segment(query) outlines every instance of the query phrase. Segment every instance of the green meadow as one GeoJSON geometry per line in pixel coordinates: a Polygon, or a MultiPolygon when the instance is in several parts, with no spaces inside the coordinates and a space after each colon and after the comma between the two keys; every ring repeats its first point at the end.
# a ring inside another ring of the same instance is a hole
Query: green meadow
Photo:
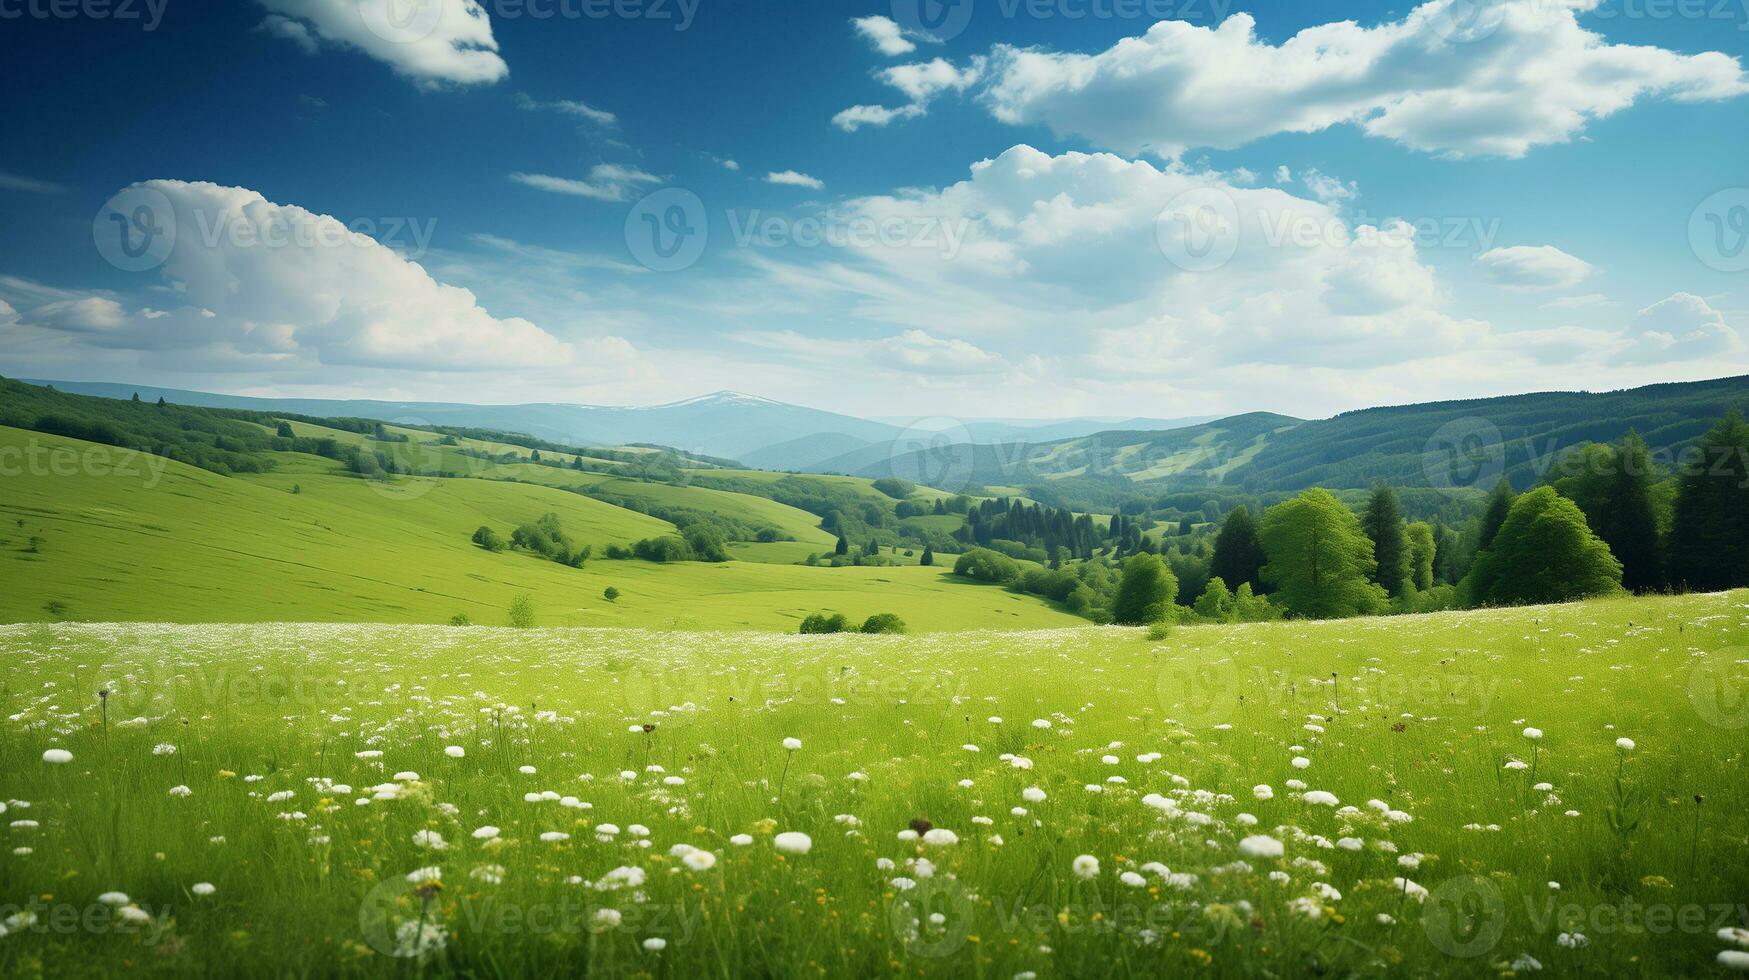
{"type": "MultiPolygon", "coordinates": [[[[1082,977],[1118,975],[1313,976],[1708,976],[1743,942],[1749,830],[1749,591],[1386,618],[1178,628],[1160,641],[1140,629],[1105,627],[891,637],[379,625],[22,624],[0,628],[5,681],[0,719],[0,975],[445,975],[1082,977]]],[[[186,473],[177,494],[204,490],[186,473]]]]}
{"type": "MultiPolygon", "coordinates": [[[[676,532],[669,522],[565,490],[490,476],[494,464],[459,456],[453,466],[477,468],[475,477],[363,480],[343,472],[331,458],[278,452],[271,471],[225,476],[155,456],[43,433],[0,428],[0,454],[19,461],[0,500],[0,560],[8,587],[0,592],[0,620],[445,623],[458,613],[481,625],[502,625],[514,597],[531,595],[538,625],[793,631],[804,616],[825,609],[859,621],[877,612],[897,613],[913,630],[1052,627],[1086,622],[1038,599],[957,579],[943,566],[811,567],[795,563],[834,544],[814,516],[768,499],[693,486],[609,480],[620,493],[774,524],[798,540],[735,544],[726,563],[616,561],[599,558],[605,547],[676,532]],[[490,553],[468,543],[475,527],[510,527],[556,513],[568,533],[599,556],[577,569],[519,552],[490,553]],[[609,585],[620,591],[615,602],[602,598],[609,585]]],[[[506,466],[579,482],[604,478],[552,466],[506,466]]]]}

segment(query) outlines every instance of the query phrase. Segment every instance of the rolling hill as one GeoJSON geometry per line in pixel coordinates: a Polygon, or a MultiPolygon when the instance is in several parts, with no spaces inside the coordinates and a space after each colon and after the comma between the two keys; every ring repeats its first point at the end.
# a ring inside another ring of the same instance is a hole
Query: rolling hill
{"type": "Polygon", "coordinates": [[[1057,626],[1084,622],[1031,597],[957,581],[942,567],[817,567],[741,560],[715,564],[593,560],[576,569],[520,552],[489,552],[468,543],[471,531],[484,523],[505,529],[553,512],[576,540],[601,546],[674,531],[672,524],[575,493],[505,480],[415,477],[372,482],[345,473],[326,457],[283,452],[270,472],[226,475],[131,450],[38,432],[0,426],[0,458],[10,463],[0,506],[0,621],[86,620],[91,621],[252,622],[285,621],[438,623],[463,613],[479,624],[501,624],[513,596],[533,595],[541,625],[617,625],[793,631],[802,616],[825,608],[859,619],[875,612],[894,611],[915,630],[1057,626]],[[613,603],[601,596],[610,584],[622,593],[613,603]]]}
{"type": "Polygon", "coordinates": [[[1521,490],[1531,485],[1569,448],[1585,441],[1611,441],[1634,429],[1667,460],[1731,408],[1749,409],[1749,376],[1697,382],[1663,384],[1611,392],[1556,392],[1367,409],[1311,421],[1258,412],[1165,432],[1110,432],[1045,443],[966,447],[942,446],[871,462],[853,472],[870,477],[894,475],[952,489],[1030,486],[1085,478],[1169,490],[1225,485],[1251,492],[1296,491],[1307,487],[1360,488],[1382,481],[1401,487],[1490,486],[1503,475],[1521,490]]]}

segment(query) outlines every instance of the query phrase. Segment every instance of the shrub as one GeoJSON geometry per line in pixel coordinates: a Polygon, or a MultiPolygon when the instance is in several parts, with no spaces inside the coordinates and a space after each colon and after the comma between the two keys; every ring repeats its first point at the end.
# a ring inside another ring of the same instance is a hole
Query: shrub
{"type": "Polygon", "coordinates": [[[608,586],[603,593],[603,598],[610,603],[615,602],[620,597],[621,593],[616,587],[608,586]]]}
{"type": "Polygon", "coordinates": [[[816,634],[837,633],[845,631],[847,627],[847,619],[842,613],[834,613],[829,616],[824,613],[816,613],[808,616],[801,623],[799,632],[803,634],[816,634]]]}
{"type": "Polygon", "coordinates": [[[474,533],[471,540],[477,545],[489,551],[494,552],[502,551],[506,545],[503,539],[495,530],[487,526],[481,526],[474,533]]]}
{"type": "Polygon", "coordinates": [[[974,548],[957,557],[954,567],[954,573],[981,581],[996,583],[1005,583],[1015,580],[1020,573],[1018,564],[1011,558],[986,548],[974,548]]]}
{"type": "Polygon", "coordinates": [[[535,623],[535,614],[531,596],[526,593],[521,593],[514,598],[509,608],[509,623],[511,627],[524,629],[533,627],[535,623]]]}
{"type": "Polygon", "coordinates": [[[457,627],[464,627],[473,625],[470,617],[465,613],[457,613],[452,616],[449,621],[449,625],[457,627]]]}
{"type": "Polygon", "coordinates": [[[902,619],[893,613],[877,613],[867,618],[860,631],[865,634],[902,634],[906,632],[906,626],[902,619]]]}
{"type": "Polygon", "coordinates": [[[691,547],[686,540],[678,536],[669,535],[661,537],[643,539],[633,544],[633,553],[638,558],[654,562],[672,562],[692,560],[694,556],[691,547]]]}

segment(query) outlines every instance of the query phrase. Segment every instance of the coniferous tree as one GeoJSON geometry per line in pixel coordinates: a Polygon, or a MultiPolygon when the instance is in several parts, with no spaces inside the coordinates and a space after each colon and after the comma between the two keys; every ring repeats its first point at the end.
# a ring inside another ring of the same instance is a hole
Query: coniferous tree
{"type": "Polygon", "coordinates": [[[934,565],[934,554],[932,548],[926,544],[919,561],[919,564],[926,567],[934,565]]]}
{"type": "Polygon", "coordinates": [[[1603,519],[1597,532],[1623,567],[1623,587],[1640,592],[1661,588],[1665,579],[1656,517],[1651,497],[1653,477],[1649,448],[1637,434],[1630,431],[1615,454],[1613,470],[1608,477],[1603,519]]]}
{"type": "Polygon", "coordinates": [[[1501,527],[1504,523],[1516,496],[1515,492],[1508,481],[1502,477],[1489,496],[1481,521],[1481,530],[1478,542],[1478,550],[1488,548],[1501,527]]]}
{"type": "Polygon", "coordinates": [[[1734,409],[1700,439],[1695,458],[1686,464],[1679,475],[1670,541],[1670,578],[1673,585],[1695,590],[1719,590],[1749,584],[1749,485],[1749,426],[1734,409]]]}
{"type": "Polygon", "coordinates": [[[1379,485],[1373,491],[1361,520],[1362,528],[1372,542],[1375,565],[1371,580],[1384,587],[1391,596],[1399,596],[1410,573],[1409,551],[1400,504],[1394,491],[1385,485],[1379,485]]]}
{"type": "Polygon", "coordinates": [[[846,556],[849,552],[849,543],[847,538],[843,533],[839,533],[835,548],[835,554],[839,556],[846,556]]]}
{"type": "Polygon", "coordinates": [[[1265,556],[1258,540],[1256,523],[1245,506],[1240,505],[1228,513],[1216,538],[1209,571],[1211,576],[1220,578],[1233,589],[1244,583],[1250,583],[1256,592],[1262,589],[1261,570],[1265,562],[1265,556]]]}

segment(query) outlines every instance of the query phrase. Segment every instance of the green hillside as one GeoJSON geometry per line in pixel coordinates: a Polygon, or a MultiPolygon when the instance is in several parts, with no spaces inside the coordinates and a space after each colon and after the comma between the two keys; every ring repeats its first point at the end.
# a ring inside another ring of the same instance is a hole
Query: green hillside
{"type": "Polygon", "coordinates": [[[1657,456],[1668,458],[1690,444],[1729,408],[1749,408],[1749,376],[1699,382],[1667,384],[1604,393],[1556,392],[1367,409],[1312,422],[1259,412],[1164,432],[1109,432],[1048,443],[953,447],[879,463],[860,475],[921,474],[940,478],[931,482],[971,491],[1060,485],[1062,494],[1126,488],[1168,491],[1223,486],[1258,494],[1311,488],[1364,488],[1380,481],[1407,488],[1494,483],[1502,474],[1521,490],[1535,483],[1570,448],[1585,442],[1610,442],[1636,429],[1657,456]]]}
{"type": "Polygon", "coordinates": [[[667,522],[558,489],[495,480],[411,477],[380,481],[348,476],[326,457],[282,452],[270,472],[227,476],[158,457],[59,436],[0,427],[0,458],[8,465],[0,511],[0,622],[58,619],[248,622],[275,621],[439,623],[460,612],[478,623],[502,624],[513,596],[530,593],[541,625],[633,625],[790,631],[805,614],[828,608],[858,618],[880,611],[896,612],[915,630],[1056,626],[1082,622],[1033,598],[955,581],[941,568],[893,567],[824,568],[736,561],[719,564],[592,560],[579,570],[517,552],[490,553],[468,543],[471,531],[484,523],[504,530],[553,512],[576,541],[602,547],[675,531],[667,522]],[[622,593],[612,604],[601,597],[610,584],[622,593]]]}

